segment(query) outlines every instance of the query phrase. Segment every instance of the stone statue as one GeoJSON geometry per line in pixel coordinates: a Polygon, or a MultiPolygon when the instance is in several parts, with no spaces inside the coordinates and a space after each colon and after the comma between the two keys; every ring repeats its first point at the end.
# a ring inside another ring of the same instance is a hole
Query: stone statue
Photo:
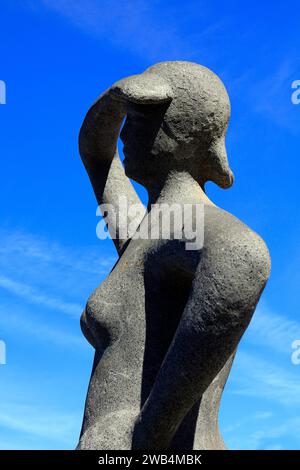
{"type": "Polygon", "coordinates": [[[141,74],[122,79],[102,94],[88,111],[80,132],[79,143],[80,153],[99,204],[109,204],[119,216],[115,228],[112,222],[108,227],[117,234],[114,241],[119,257],[110,274],[91,295],[81,319],[82,332],[96,350],[85,408],[84,419],[78,449],[120,450],[125,449],[172,449],[182,451],[197,449],[225,449],[218,427],[218,413],[221,395],[229,373],[237,346],[250,321],[268,278],[270,269],[269,253],[262,239],[234,216],[215,206],[205,193],[205,182],[212,181],[224,189],[233,184],[233,174],[229,167],[225,146],[225,139],[230,113],[229,97],[221,81],[212,71],[195,63],[175,61],[158,63],[141,74]],[[187,250],[184,241],[173,237],[153,239],[133,239],[132,234],[150,214],[152,204],[200,205],[204,206],[204,243],[200,249],[187,250]],[[149,199],[148,210],[135,216],[122,214],[118,196],[124,196],[130,205],[141,204],[129,177],[147,188],[149,199]],[[118,154],[117,141],[124,117],[125,122],[120,135],[124,148],[124,169],[118,154]],[[130,223],[131,231],[122,230],[130,223]]]}

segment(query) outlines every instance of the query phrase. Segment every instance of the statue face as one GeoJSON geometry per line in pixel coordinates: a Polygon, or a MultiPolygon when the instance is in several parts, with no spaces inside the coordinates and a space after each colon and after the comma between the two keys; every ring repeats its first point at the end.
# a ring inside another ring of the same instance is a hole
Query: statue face
{"type": "Polygon", "coordinates": [[[144,185],[153,178],[159,178],[169,167],[169,160],[166,155],[171,153],[175,143],[164,133],[164,118],[168,105],[146,105],[128,104],[127,116],[123,127],[120,136],[123,143],[124,163],[125,171],[127,176],[144,185]]]}
{"type": "Polygon", "coordinates": [[[225,136],[228,124],[229,114],[220,127],[215,127],[212,134],[205,132],[197,136],[190,134],[188,129],[192,129],[192,122],[188,122],[190,117],[186,115],[183,129],[180,129],[180,118],[184,120],[184,116],[178,116],[177,128],[174,128],[174,110],[172,104],[162,105],[145,105],[129,104],[127,116],[120,137],[123,143],[124,165],[126,175],[141,184],[149,187],[153,181],[158,180],[173,169],[188,171],[203,183],[209,180],[213,181],[223,188],[229,188],[233,182],[233,175],[229,167],[225,145],[225,136]]]}
{"type": "MultiPolygon", "coordinates": [[[[233,180],[233,176],[228,163],[225,145],[225,139],[230,113],[230,103],[226,90],[218,77],[209,70],[195,64],[177,63],[162,63],[152,67],[169,85],[172,89],[173,96],[168,103],[161,104],[138,104],[128,103],[128,111],[126,120],[120,136],[124,144],[124,165],[127,176],[148,187],[172,170],[187,171],[202,185],[210,179],[223,188],[231,187],[233,180]]],[[[146,70],[144,80],[142,73],[137,88],[142,97],[146,94],[155,74],[149,74],[146,70]]]]}

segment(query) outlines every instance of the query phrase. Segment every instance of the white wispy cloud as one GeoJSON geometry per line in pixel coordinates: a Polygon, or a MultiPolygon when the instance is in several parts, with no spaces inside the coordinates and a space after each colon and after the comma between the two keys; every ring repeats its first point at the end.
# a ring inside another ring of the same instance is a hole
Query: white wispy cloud
{"type": "Polygon", "coordinates": [[[105,255],[101,254],[100,243],[98,247],[82,249],[71,247],[62,246],[58,243],[35,234],[28,233],[17,230],[6,230],[0,228],[0,262],[9,264],[10,259],[18,264],[20,258],[22,258],[22,264],[26,267],[25,259],[50,265],[53,263],[58,267],[62,266],[74,270],[90,274],[106,274],[109,268],[113,263],[116,257],[111,254],[105,255]]]}
{"type": "Polygon", "coordinates": [[[259,450],[263,449],[268,450],[273,450],[292,449],[300,446],[300,417],[289,417],[280,422],[269,421],[256,423],[257,429],[252,431],[254,420],[238,422],[238,426],[234,427],[229,431],[227,441],[232,449],[259,450]],[[291,441],[291,435],[292,437],[292,442],[289,446],[282,444],[282,441],[287,442],[291,441]]]}
{"type": "Polygon", "coordinates": [[[63,348],[71,348],[76,352],[82,354],[87,345],[84,337],[80,334],[79,323],[78,324],[78,334],[63,330],[59,324],[55,327],[39,317],[30,313],[23,307],[22,310],[12,306],[0,304],[0,319],[1,335],[11,335],[13,331],[15,337],[29,338],[29,339],[33,338],[38,341],[46,345],[52,344],[57,345],[63,348]],[[6,315],[8,311],[10,315],[6,315]]]}
{"type": "Polygon", "coordinates": [[[236,418],[232,423],[224,427],[224,434],[228,448],[239,449],[276,449],[287,448],[287,442],[291,442],[290,448],[298,448],[300,444],[300,438],[298,441],[294,430],[299,430],[300,420],[294,418],[294,414],[300,412],[300,383],[299,368],[291,364],[291,344],[294,339],[300,337],[300,325],[298,321],[288,318],[284,315],[273,312],[271,308],[265,302],[261,302],[257,310],[246,334],[239,348],[229,380],[230,384],[225,393],[229,393],[233,400],[235,396],[244,397],[245,407],[245,416],[236,418]],[[268,407],[268,410],[247,414],[247,401],[253,407],[268,407]]]}
{"type": "Polygon", "coordinates": [[[0,276],[0,287],[5,290],[22,298],[31,303],[38,304],[43,306],[49,308],[60,311],[75,318],[78,318],[82,310],[82,306],[78,304],[74,303],[68,303],[54,297],[51,297],[42,293],[28,285],[18,282],[3,276],[0,276]]]}
{"type": "Polygon", "coordinates": [[[285,406],[289,406],[300,407],[300,382],[298,369],[290,363],[284,368],[269,360],[264,359],[256,355],[243,351],[239,351],[236,359],[234,373],[231,377],[232,385],[231,393],[241,395],[254,397],[269,401],[275,402],[285,406]]]}
{"type": "Polygon", "coordinates": [[[50,342],[65,348],[71,348],[82,352],[86,344],[79,327],[79,319],[87,299],[92,290],[100,283],[104,275],[109,272],[115,260],[111,253],[99,255],[96,248],[74,249],[32,234],[11,230],[4,230],[0,228],[0,313],[1,339],[4,334],[9,338],[22,332],[23,338],[31,338],[42,339],[44,343],[50,342]],[[73,321],[66,329],[66,322],[73,321]]]}
{"type": "Polygon", "coordinates": [[[292,351],[290,346],[295,339],[300,339],[300,322],[293,319],[288,318],[284,315],[274,312],[266,303],[261,302],[258,306],[248,330],[246,334],[246,341],[252,344],[266,347],[272,350],[290,357],[292,351]]]}
{"type": "Polygon", "coordinates": [[[243,417],[233,423],[230,424],[223,428],[223,432],[227,434],[237,434],[238,430],[239,429],[243,427],[244,428],[248,427],[250,422],[251,423],[260,423],[263,421],[267,420],[273,416],[273,413],[270,411],[265,411],[243,416],[243,417]]]}
{"type": "Polygon", "coordinates": [[[284,128],[294,133],[298,133],[299,129],[297,116],[298,112],[297,106],[292,105],[291,100],[292,90],[291,85],[293,81],[298,78],[299,62],[299,57],[291,57],[291,53],[287,59],[283,58],[276,68],[273,68],[267,76],[249,82],[247,96],[251,101],[254,110],[275,123],[279,127],[284,128]]]}
{"type": "Polygon", "coordinates": [[[74,436],[78,431],[78,423],[82,417],[76,413],[66,413],[61,410],[46,410],[30,404],[21,404],[17,402],[0,403],[0,427],[3,427],[42,438],[46,440],[52,440],[59,441],[67,446],[74,446],[74,436]]]}
{"type": "Polygon", "coordinates": [[[0,229],[0,289],[4,290],[14,296],[24,300],[29,303],[36,304],[65,314],[71,317],[78,318],[89,295],[97,286],[112,267],[116,258],[111,250],[103,251],[94,247],[81,249],[63,246],[57,243],[35,235],[13,230],[9,231],[0,229]]]}
{"type": "Polygon", "coordinates": [[[76,26],[86,32],[129,51],[152,60],[190,58],[201,53],[208,54],[208,47],[211,37],[222,29],[224,25],[224,18],[210,24],[204,14],[206,4],[202,1],[192,1],[178,5],[168,4],[164,5],[164,9],[160,8],[156,1],[152,2],[144,0],[121,0],[113,6],[110,0],[104,0],[100,2],[95,0],[79,0],[75,2],[71,0],[42,0],[43,5],[63,15],[76,26]],[[189,20],[194,20],[198,19],[198,33],[192,32],[185,27],[189,20]]]}

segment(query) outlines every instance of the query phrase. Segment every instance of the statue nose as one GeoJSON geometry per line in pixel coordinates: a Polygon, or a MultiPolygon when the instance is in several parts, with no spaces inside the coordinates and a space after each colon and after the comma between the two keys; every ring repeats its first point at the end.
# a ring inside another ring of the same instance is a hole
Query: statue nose
{"type": "Polygon", "coordinates": [[[230,172],[228,176],[229,184],[228,188],[229,187],[231,187],[233,185],[234,181],[234,174],[230,169],[230,172]]]}

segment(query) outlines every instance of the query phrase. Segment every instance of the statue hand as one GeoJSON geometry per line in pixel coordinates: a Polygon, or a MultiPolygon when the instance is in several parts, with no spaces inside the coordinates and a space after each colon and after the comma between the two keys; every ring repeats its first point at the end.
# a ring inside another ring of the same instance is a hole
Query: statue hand
{"type": "Polygon", "coordinates": [[[158,104],[171,101],[173,97],[173,91],[171,87],[164,78],[154,73],[145,71],[143,74],[129,76],[116,82],[109,90],[109,94],[112,99],[122,102],[129,102],[139,104],[158,104]]]}

